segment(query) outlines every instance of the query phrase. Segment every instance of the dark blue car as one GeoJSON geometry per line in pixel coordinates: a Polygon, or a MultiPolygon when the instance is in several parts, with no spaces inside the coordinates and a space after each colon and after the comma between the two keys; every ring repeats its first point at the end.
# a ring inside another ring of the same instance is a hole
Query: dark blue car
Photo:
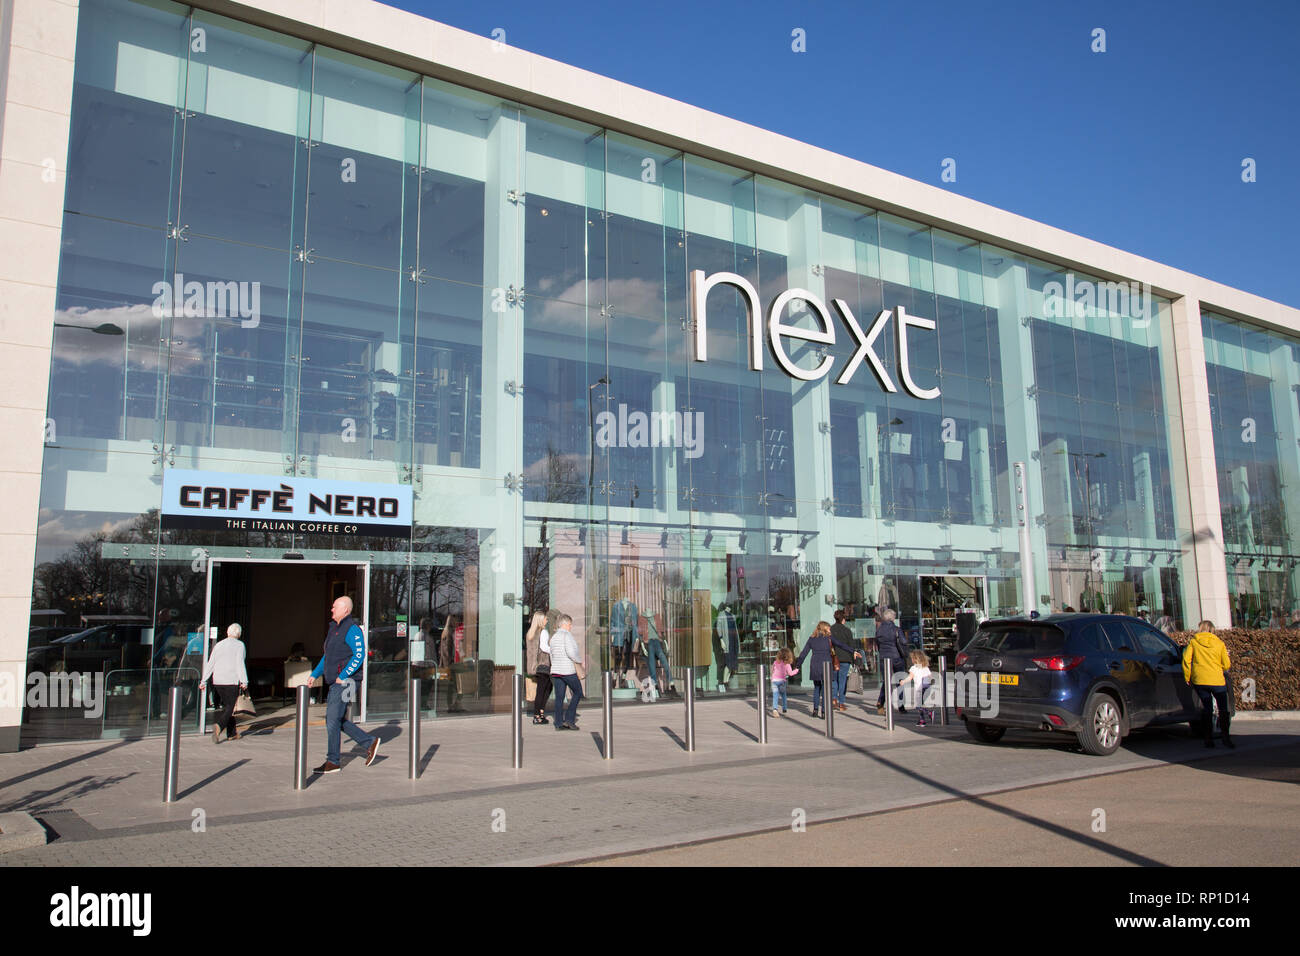
{"type": "Polygon", "coordinates": [[[1199,707],[1183,676],[1180,649],[1164,634],[1140,619],[1119,615],[1074,613],[1056,614],[1036,619],[1014,618],[985,621],[954,661],[958,685],[958,712],[972,737],[989,744],[1000,740],[1007,728],[1052,731],[1075,735],[1082,750],[1093,755],[1110,755],[1132,730],[1184,721],[1199,727],[1199,707]],[[981,709],[974,694],[981,692],[994,703],[981,709]]]}

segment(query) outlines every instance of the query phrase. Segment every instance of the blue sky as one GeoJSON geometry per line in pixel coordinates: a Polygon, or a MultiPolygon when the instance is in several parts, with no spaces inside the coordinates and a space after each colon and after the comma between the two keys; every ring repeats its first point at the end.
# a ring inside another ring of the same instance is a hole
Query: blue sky
{"type": "Polygon", "coordinates": [[[1052,0],[981,0],[975,3],[874,0],[799,3],[762,0],[740,3],[480,0],[472,4],[390,0],[390,4],[484,36],[501,27],[509,44],[751,123],[1260,295],[1300,307],[1300,59],[1292,48],[1300,29],[1300,1],[1275,0],[1246,4],[1203,0],[1057,3],[1052,0]],[[956,159],[956,183],[941,183],[941,162],[956,159]],[[792,30],[805,30],[807,52],[792,52],[792,30]],[[1242,182],[1242,160],[1255,159],[1256,182],[1242,182]],[[1094,28],[1105,29],[1106,52],[1092,52],[1094,28]]]}

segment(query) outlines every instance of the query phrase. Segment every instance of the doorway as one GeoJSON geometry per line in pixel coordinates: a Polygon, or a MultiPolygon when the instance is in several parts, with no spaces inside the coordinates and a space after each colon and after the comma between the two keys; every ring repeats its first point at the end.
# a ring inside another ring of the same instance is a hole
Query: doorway
{"type": "Polygon", "coordinates": [[[925,652],[933,658],[942,655],[951,660],[958,649],[970,640],[979,623],[987,615],[987,579],[983,576],[967,576],[947,574],[918,575],[918,587],[922,645],[925,652]]]}
{"type": "MultiPolygon", "coordinates": [[[[227,626],[238,622],[243,630],[250,694],[259,712],[287,704],[293,693],[294,678],[304,667],[311,668],[321,659],[333,601],[343,595],[353,599],[353,615],[365,636],[367,662],[369,658],[369,630],[367,624],[369,564],[357,562],[211,558],[208,566],[203,665],[215,641],[225,637],[227,626]]],[[[357,722],[366,720],[368,683],[363,672],[357,722]]],[[[207,729],[209,707],[200,708],[200,733],[207,729]]]]}

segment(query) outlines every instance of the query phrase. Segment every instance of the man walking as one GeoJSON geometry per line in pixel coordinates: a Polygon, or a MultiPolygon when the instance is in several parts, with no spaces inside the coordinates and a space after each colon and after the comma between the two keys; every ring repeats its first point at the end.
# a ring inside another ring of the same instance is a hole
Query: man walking
{"type": "Polygon", "coordinates": [[[322,659],[311,674],[311,683],[323,676],[327,691],[327,706],[326,719],[328,752],[326,762],[312,771],[319,774],[337,773],[341,770],[340,731],[345,731],[353,741],[366,749],[366,766],[370,766],[376,758],[380,742],[377,736],[367,734],[347,718],[348,705],[356,696],[365,656],[363,633],[352,617],[353,603],[350,597],[342,596],[334,601],[322,659]]]}
{"type": "MultiPolygon", "coordinates": [[[[838,667],[833,675],[832,704],[838,711],[847,711],[846,698],[848,678],[855,661],[847,659],[838,660],[838,667]]],[[[850,646],[858,645],[852,631],[844,622],[847,615],[843,609],[837,609],[834,613],[834,623],[831,627],[831,635],[842,644],[850,646]]]]}

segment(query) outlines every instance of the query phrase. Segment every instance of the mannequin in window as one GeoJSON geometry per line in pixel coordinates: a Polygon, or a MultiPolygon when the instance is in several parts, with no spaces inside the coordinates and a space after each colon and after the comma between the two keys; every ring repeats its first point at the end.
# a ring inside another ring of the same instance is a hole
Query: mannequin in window
{"type": "Polygon", "coordinates": [[[667,643],[656,623],[656,619],[659,615],[652,615],[649,611],[643,610],[642,615],[646,623],[647,638],[646,643],[646,661],[652,686],[658,688],[657,662],[662,664],[663,674],[662,693],[675,696],[676,692],[673,686],[667,650],[667,643]]]}
{"type": "Polygon", "coordinates": [[[620,687],[627,687],[626,673],[633,660],[632,649],[637,637],[638,608],[624,595],[611,607],[609,622],[609,635],[611,663],[611,669],[620,671],[620,687]]]}
{"type": "Polygon", "coordinates": [[[720,608],[715,623],[713,638],[713,646],[716,665],[718,691],[726,692],[729,679],[727,672],[734,677],[737,667],[739,651],[739,628],[730,603],[724,603],[720,608]]]}
{"type": "Polygon", "coordinates": [[[899,606],[899,597],[898,588],[891,577],[884,577],[877,596],[877,618],[885,607],[897,610],[899,606]]]}

